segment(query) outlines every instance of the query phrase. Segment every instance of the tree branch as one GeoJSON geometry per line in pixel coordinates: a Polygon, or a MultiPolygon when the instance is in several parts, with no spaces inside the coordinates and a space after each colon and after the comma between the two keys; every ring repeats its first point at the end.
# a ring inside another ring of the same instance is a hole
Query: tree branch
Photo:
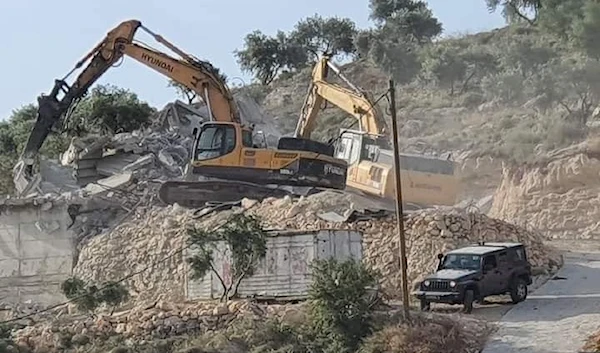
{"type": "Polygon", "coordinates": [[[242,280],[246,277],[247,274],[250,269],[252,269],[255,259],[253,258],[242,272],[236,281],[235,286],[234,288],[233,286],[234,292],[232,293],[232,297],[236,297],[238,295],[239,285],[240,285],[242,280]]]}
{"type": "Polygon", "coordinates": [[[227,294],[227,287],[225,284],[223,279],[217,271],[214,266],[211,260],[209,263],[209,267],[210,266],[212,272],[216,275],[222,287],[223,291],[223,292],[221,296],[220,301],[223,301],[223,299],[227,294]]]}
{"type": "Polygon", "coordinates": [[[473,70],[470,74],[463,82],[462,88],[461,89],[459,93],[459,94],[463,94],[467,89],[468,85],[470,81],[475,75],[477,70],[473,70]]]}
{"type": "Polygon", "coordinates": [[[563,101],[561,101],[557,102],[567,110],[568,114],[572,114],[572,109],[570,109],[568,105],[563,101]]]}
{"type": "MultiPolygon", "coordinates": [[[[531,19],[524,15],[514,3],[510,1],[506,1],[506,6],[511,10],[513,14],[520,18],[524,20],[530,25],[534,26],[536,21],[537,17],[537,16],[533,19],[531,19]]],[[[536,12],[537,13],[537,9],[534,9],[536,12]]]]}

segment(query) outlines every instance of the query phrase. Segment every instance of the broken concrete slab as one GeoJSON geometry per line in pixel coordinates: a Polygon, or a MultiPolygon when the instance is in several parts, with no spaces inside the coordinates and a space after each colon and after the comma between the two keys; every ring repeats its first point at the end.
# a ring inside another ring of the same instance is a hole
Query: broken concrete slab
{"type": "Polygon", "coordinates": [[[194,130],[199,129],[202,123],[208,120],[208,112],[199,110],[192,106],[184,103],[177,99],[175,102],[167,104],[159,114],[155,122],[154,126],[161,130],[170,131],[177,131],[183,136],[193,136],[194,130]]]}
{"type": "Polygon", "coordinates": [[[67,191],[71,191],[79,189],[76,178],[75,179],[73,169],[68,167],[62,166],[58,161],[52,160],[40,160],[40,173],[41,177],[40,188],[43,193],[61,193],[67,191]]]}
{"type": "Polygon", "coordinates": [[[170,146],[160,150],[158,156],[159,161],[163,164],[164,167],[175,173],[183,173],[182,167],[187,163],[189,158],[189,151],[181,146],[170,146]]]}
{"type": "Polygon", "coordinates": [[[126,172],[114,175],[97,181],[93,183],[88,184],[83,190],[85,194],[89,195],[93,195],[114,190],[127,185],[133,181],[133,174],[130,172],[126,172]]]}
{"type": "Polygon", "coordinates": [[[153,154],[150,154],[140,157],[136,160],[122,167],[122,171],[135,171],[154,163],[155,159],[155,157],[153,154]]]}

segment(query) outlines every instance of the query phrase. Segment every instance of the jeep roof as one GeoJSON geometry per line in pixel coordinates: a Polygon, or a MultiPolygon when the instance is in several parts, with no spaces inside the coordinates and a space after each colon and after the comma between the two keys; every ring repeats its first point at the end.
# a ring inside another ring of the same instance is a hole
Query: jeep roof
{"type": "Polygon", "coordinates": [[[465,254],[482,255],[498,251],[509,248],[520,247],[524,245],[521,243],[511,243],[507,242],[503,243],[497,242],[487,242],[489,243],[484,243],[472,245],[465,247],[452,250],[446,254],[465,254]]]}

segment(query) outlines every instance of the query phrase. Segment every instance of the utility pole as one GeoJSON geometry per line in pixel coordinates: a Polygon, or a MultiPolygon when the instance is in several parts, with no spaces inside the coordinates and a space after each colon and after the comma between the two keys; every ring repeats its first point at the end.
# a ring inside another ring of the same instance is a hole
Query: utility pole
{"type": "Polygon", "coordinates": [[[404,228],[402,191],[401,184],[400,158],[398,130],[395,95],[395,86],[394,81],[390,79],[389,83],[390,105],[392,124],[394,159],[395,180],[396,190],[396,202],[397,224],[399,240],[399,255],[401,266],[402,288],[402,296],[405,321],[410,319],[409,306],[409,297],[408,286],[407,269],[406,242],[404,228]]]}

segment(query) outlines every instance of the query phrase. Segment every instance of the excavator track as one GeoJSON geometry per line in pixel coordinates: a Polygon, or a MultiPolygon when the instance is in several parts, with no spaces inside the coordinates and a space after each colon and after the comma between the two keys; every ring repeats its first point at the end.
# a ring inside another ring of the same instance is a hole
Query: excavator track
{"type": "Polygon", "coordinates": [[[243,198],[247,198],[261,201],[266,198],[271,197],[280,198],[285,196],[294,194],[292,191],[274,187],[265,186],[247,182],[220,180],[208,180],[204,181],[169,181],[162,183],[158,191],[159,200],[167,204],[176,204],[188,208],[200,208],[212,203],[217,203],[234,202],[239,201],[243,198]]]}

